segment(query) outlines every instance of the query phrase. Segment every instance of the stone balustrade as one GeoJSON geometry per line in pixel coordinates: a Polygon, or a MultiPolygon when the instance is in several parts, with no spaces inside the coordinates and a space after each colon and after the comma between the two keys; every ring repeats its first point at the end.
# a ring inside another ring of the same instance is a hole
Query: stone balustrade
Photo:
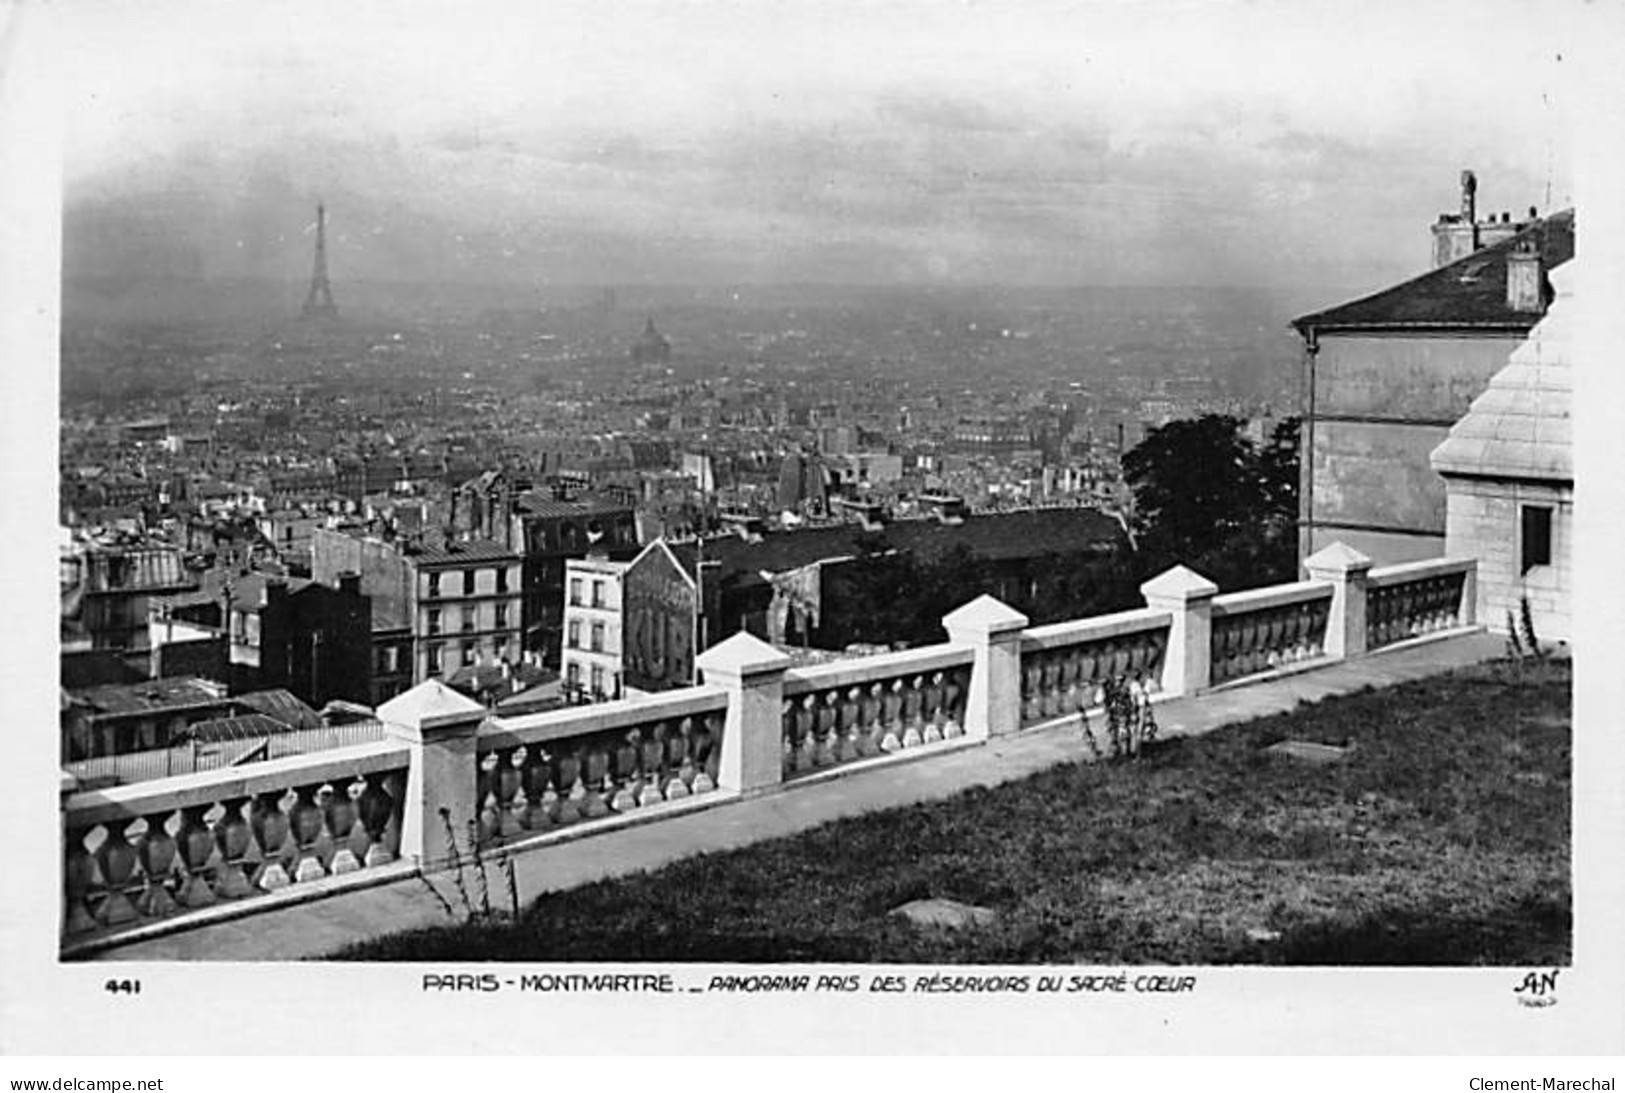
{"type": "Polygon", "coordinates": [[[1142,683],[1152,694],[1160,690],[1163,659],[1167,652],[1172,613],[1166,609],[1150,607],[1026,629],[1021,642],[1021,724],[1024,728],[1099,705],[1102,685],[1113,678],[1128,678],[1142,683]]]}
{"type": "Polygon", "coordinates": [[[1212,686],[1323,656],[1334,591],[1330,581],[1310,580],[1213,597],[1212,606],[1210,664],[1212,686]]]}
{"type": "Polygon", "coordinates": [[[781,722],[782,776],[786,779],[812,771],[962,737],[973,658],[971,650],[951,644],[788,670],[782,684],[781,722]]]}
{"type": "Polygon", "coordinates": [[[1366,650],[1372,650],[1417,637],[1475,623],[1476,561],[1471,559],[1432,559],[1369,570],[1365,585],[1366,650]]]}
{"type": "Polygon", "coordinates": [[[727,694],[719,688],[695,687],[639,699],[632,699],[511,718],[488,718],[479,727],[477,737],[478,773],[474,795],[479,806],[477,827],[481,845],[492,845],[712,792],[718,788],[727,694]]]}
{"type": "Polygon", "coordinates": [[[379,707],[384,741],[84,793],[67,790],[63,807],[65,866],[64,943],[69,949],[163,919],[177,923],[218,904],[253,906],[251,897],[319,881],[338,888],[400,859],[402,868],[438,869],[450,859],[446,828],[466,847],[471,824],[482,846],[512,846],[566,827],[614,826],[615,818],[660,818],[708,798],[714,803],[770,792],[845,765],[929,755],[939,747],[975,745],[1096,706],[1105,681],[1129,678],[1162,698],[1197,695],[1216,685],[1283,668],[1344,659],[1393,643],[1473,624],[1475,562],[1438,560],[1373,569],[1368,558],[1338,543],[1305,560],[1310,580],[1223,596],[1202,576],[1178,565],[1142,585],[1146,608],[1030,628],[1027,617],[985,594],[944,617],[946,643],[793,669],[789,655],[747,633],[737,633],[695,658],[704,684],[661,694],[506,719],[430,680],[379,707]]]}
{"type": "Polygon", "coordinates": [[[111,928],[128,927],[228,901],[241,900],[327,877],[373,869],[395,860],[399,851],[407,753],[390,742],[378,742],[232,768],[68,795],[63,804],[65,898],[63,933],[69,939],[111,928]]]}

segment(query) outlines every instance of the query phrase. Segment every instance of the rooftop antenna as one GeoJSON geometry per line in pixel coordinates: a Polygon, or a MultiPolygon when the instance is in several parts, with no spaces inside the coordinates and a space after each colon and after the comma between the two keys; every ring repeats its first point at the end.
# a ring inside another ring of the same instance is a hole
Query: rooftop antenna
{"type": "Polygon", "coordinates": [[[327,269],[325,238],[325,206],[318,202],[317,213],[314,266],[310,287],[301,312],[303,318],[337,318],[337,309],[333,297],[327,269]]]}

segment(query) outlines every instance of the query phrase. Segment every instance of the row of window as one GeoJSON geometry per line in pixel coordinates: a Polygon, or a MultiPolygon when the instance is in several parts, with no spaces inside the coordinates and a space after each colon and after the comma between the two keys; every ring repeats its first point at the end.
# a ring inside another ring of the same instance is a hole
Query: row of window
{"type": "MultiPolygon", "coordinates": [[[[591,583],[591,606],[595,608],[602,608],[606,606],[604,591],[605,582],[595,578],[591,583]]],[[[583,606],[582,596],[583,588],[582,578],[572,577],[569,582],[569,602],[571,606],[583,606]]]]}
{"type": "MultiPolygon", "coordinates": [[[[595,621],[591,623],[590,634],[590,650],[596,652],[603,652],[606,625],[600,621],[595,621]]],[[[580,620],[572,619],[567,622],[566,635],[566,645],[570,648],[580,648],[580,633],[581,625],[580,620]]]]}
{"type": "MultiPolygon", "coordinates": [[[[432,636],[443,633],[443,614],[441,608],[430,608],[427,614],[427,633],[432,636]]],[[[506,629],[509,625],[509,604],[499,603],[494,606],[494,616],[493,629],[506,629]]],[[[470,610],[461,615],[460,624],[460,632],[471,632],[478,629],[476,611],[470,610]]]]}
{"type": "MultiPolygon", "coordinates": [[[[449,574],[437,571],[428,573],[428,587],[427,596],[431,598],[442,596],[444,593],[442,581],[449,574]]],[[[495,592],[500,594],[509,592],[509,569],[502,567],[498,567],[493,570],[495,574],[495,592]]],[[[477,569],[462,570],[462,595],[475,595],[477,569]]]]}
{"type": "MultiPolygon", "coordinates": [[[[606,671],[601,665],[591,665],[589,674],[590,686],[587,693],[596,700],[615,699],[621,698],[621,676],[618,671],[607,673],[609,686],[606,690],[606,671]]],[[[566,665],[566,691],[572,694],[578,694],[583,690],[581,664],[569,661],[566,665]]]]}
{"type": "MultiPolygon", "coordinates": [[[[448,662],[441,645],[425,645],[427,675],[432,677],[441,674],[448,662]]],[[[479,647],[473,643],[461,647],[459,652],[454,645],[454,656],[459,658],[462,667],[469,667],[475,665],[479,658],[479,647]]],[[[495,659],[506,661],[509,655],[509,645],[506,641],[498,643],[495,649],[495,659]]]]}

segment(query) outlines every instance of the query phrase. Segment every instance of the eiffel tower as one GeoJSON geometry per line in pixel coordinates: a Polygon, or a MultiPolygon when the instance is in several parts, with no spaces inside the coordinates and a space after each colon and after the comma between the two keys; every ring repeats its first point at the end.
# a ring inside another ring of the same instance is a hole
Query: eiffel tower
{"type": "Polygon", "coordinates": [[[325,207],[319,203],[317,210],[317,227],[314,266],[310,288],[301,313],[304,319],[336,318],[338,313],[333,297],[327,269],[325,237],[325,207]]]}

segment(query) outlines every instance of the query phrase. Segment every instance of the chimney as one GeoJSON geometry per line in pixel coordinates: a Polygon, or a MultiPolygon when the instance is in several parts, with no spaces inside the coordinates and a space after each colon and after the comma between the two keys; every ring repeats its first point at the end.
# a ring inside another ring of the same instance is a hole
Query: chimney
{"type": "Polygon", "coordinates": [[[359,596],[361,592],[361,575],[354,571],[343,571],[338,576],[338,587],[340,592],[347,596],[359,596]]]}
{"type": "Polygon", "coordinates": [[[1463,170],[1460,175],[1461,193],[1461,214],[1464,221],[1470,224],[1476,222],[1476,178],[1472,170],[1463,170]]]}
{"type": "Polygon", "coordinates": [[[1507,307],[1516,312],[1537,313],[1544,308],[1543,281],[1540,252],[1534,238],[1530,237],[1518,241],[1507,255],[1507,307]]]}
{"type": "Polygon", "coordinates": [[[277,577],[267,579],[265,583],[265,602],[268,604],[277,602],[285,596],[287,591],[287,584],[285,579],[277,577]]]}

